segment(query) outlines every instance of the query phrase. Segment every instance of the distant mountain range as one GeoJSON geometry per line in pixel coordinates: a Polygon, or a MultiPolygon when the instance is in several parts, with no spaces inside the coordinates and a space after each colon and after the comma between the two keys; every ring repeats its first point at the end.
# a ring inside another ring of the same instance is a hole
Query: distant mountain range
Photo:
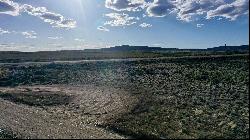
{"type": "Polygon", "coordinates": [[[228,45],[211,48],[205,49],[188,49],[170,48],[153,47],[145,46],[135,46],[123,45],[121,46],[117,46],[109,48],[93,49],[86,49],[83,51],[88,52],[105,52],[109,51],[113,52],[128,51],[161,51],[238,51],[240,52],[249,51],[249,45],[233,46],[226,46],[228,45]]]}

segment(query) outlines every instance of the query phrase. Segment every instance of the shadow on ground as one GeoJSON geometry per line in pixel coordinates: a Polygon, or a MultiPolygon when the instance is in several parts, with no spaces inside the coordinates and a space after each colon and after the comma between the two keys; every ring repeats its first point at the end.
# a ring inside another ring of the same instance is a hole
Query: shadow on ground
{"type": "Polygon", "coordinates": [[[17,93],[6,93],[0,94],[0,98],[19,104],[25,104],[25,105],[41,107],[46,106],[52,106],[65,105],[69,104],[73,97],[66,95],[65,95],[58,93],[54,93],[52,94],[48,92],[29,92],[25,93],[21,93],[23,94],[17,93]]]}

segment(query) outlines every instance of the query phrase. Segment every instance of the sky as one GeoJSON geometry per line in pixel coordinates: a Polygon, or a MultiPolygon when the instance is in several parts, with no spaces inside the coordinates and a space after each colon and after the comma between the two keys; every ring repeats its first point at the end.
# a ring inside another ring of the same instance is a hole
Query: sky
{"type": "Polygon", "coordinates": [[[249,0],[0,0],[0,51],[43,51],[66,50],[77,50],[103,48],[119,45],[147,45],[153,47],[176,48],[210,48],[226,44],[231,45],[238,45],[249,44],[249,0]]]}

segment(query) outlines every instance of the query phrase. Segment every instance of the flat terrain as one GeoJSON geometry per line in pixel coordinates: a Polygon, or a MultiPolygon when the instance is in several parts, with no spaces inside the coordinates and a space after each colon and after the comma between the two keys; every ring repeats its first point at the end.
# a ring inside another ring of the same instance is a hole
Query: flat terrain
{"type": "Polygon", "coordinates": [[[0,63],[12,63],[33,62],[42,62],[63,61],[69,61],[90,60],[100,60],[121,59],[142,58],[152,58],[169,57],[173,57],[194,56],[204,56],[219,55],[223,55],[228,54],[226,55],[237,54],[248,54],[249,51],[241,52],[228,52],[200,51],[149,51],[151,52],[143,51],[122,51],[118,52],[108,51],[93,52],[77,51],[58,51],[32,52],[8,52],[0,51],[0,63]]]}
{"type": "Polygon", "coordinates": [[[0,88],[1,107],[0,105],[1,112],[0,115],[1,116],[0,123],[2,128],[12,131],[16,137],[27,138],[123,138],[123,137],[106,131],[101,128],[97,128],[96,125],[100,124],[104,121],[114,116],[117,116],[125,110],[129,110],[130,106],[125,106],[125,102],[133,104],[133,101],[129,99],[130,97],[126,97],[126,94],[122,95],[118,95],[118,91],[110,88],[99,88],[91,86],[72,87],[60,85],[54,86],[36,86],[9,88],[0,88]]]}
{"type": "Polygon", "coordinates": [[[71,63],[67,62],[53,63],[32,63],[0,64],[0,138],[91,138],[211,138],[249,138],[249,55],[221,55],[219,56],[184,57],[153,59],[134,59],[118,61],[84,61],[71,63]]]}

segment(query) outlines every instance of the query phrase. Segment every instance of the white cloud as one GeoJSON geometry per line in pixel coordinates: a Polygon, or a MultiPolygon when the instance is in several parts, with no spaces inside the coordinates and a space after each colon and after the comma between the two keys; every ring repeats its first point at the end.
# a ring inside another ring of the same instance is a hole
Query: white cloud
{"type": "Polygon", "coordinates": [[[21,31],[23,32],[15,31],[10,31],[0,28],[0,35],[9,34],[21,35],[28,39],[33,39],[37,38],[37,33],[34,31],[21,31]]]}
{"type": "Polygon", "coordinates": [[[59,37],[55,36],[57,37],[48,37],[48,39],[57,40],[62,39],[64,37],[59,37]]]}
{"type": "Polygon", "coordinates": [[[106,7],[112,9],[116,11],[136,11],[140,10],[144,12],[141,17],[145,17],[146,13],[150,17],[165,17],[169,15],[174,16],[179,20],[187,22],[203,19],[210,19],[214,17],[219,17],[219,18],[223,17],[232,20],[236,20],[238,17],[249,14],[249,0],[106,0],[106,7]]]}
{"type": "Polygon", "coordinates": [[[1,28],[0,29],[0,35],[6,34],[10,34],[11,32],[7,30],[5,30],[1,28]]]}
{"type": "Polygon", "coordinates": [[[177,12],[177,17],[180,21],[181,20],[188,22],[192,21],[197,18],[201,17],[203,18],[207,13],[210,9],[213,9],[225,3],[224,0],[193,0],[183,1],[179,0],[174,3],[175,7],[175,11],[177,12]]]}
{"type": "Polygon", "coordinates": [[[197,26],[196,24],[197,28],[201,28],[205,25],[203,24],[197,24],[197,26]]]}
{"type": "Polygon", "coordinates": [[[174,7],[173,3],[167,0],[154,0],[154,2],[149,4],[149,6],[147,8],[147,14],[151,17],[165,17],[174,7]]]}
{"type": "Polygon", "coordinates": [[[85,42],[85,40],[83,39],[77,38],[73,39],[78,42],[85,42]]]}
{"type": "Polygon", "coordinates": [[[208,11],[207,15],[207,19],[210,19],[214,17],[223,17],[231,20],[235,20],[239,17],[243,15],[248,15],[249,13],[249,0],[238,0],[230,4],[225,4],[220,6],[213,10],[208,11]]]}
{"type": "Polygon", "coordinates": [[[142,9],[145,4],[145,1],[143,0],[106,0],[105,2],[105,6],[110,9],[112,9],[116,11],[138,11],[142,9]]]}
{"type": "Polygon", "coordinates": [[[24,31],[26,32],[21,32],[22,35],[26,37],[24,38],[33,39],[37,38],[37,33],[34,31],[24,31]]]}
{"type": "Polygon", "coordinates": [[[96,28],[101,31],[107,32],[111,31],[109,29],[103,26],[100,26],[96,28]]]}
{"type": "Polygon", "coordinates": [[[111,18],[112,20],[105,22],[104,25],[117,26],[127,26],[132,25],[136,23],[136,19],[137,20],[139,19],[135,17],[131,17],[127,14],[123,13],[122,14],[118,13],[108,13],[110,14],[106,14],[105,16],[111,18]]]}
{"type": "Polygon", "coordinates": [[[76,28],[77,22],[71,19],[65,19],[60,22],[58,22],[56,26],[53,27],[62,28],[71,29],[76,28]]]}
{"type": "Polygon", "coordinates": [[[144,28],[148,28],[152,27],[152,25],[147,23],[143,23],[139,25],[140,27],[144,28]]]}
{"type": "Polygon", "coordinates": [[[233,20],[237,19],[239,16],[243,15],[247,15],[249,12],[249,0],[197,0],[154,0],[154,2],[150,4],[147,10],[148,15],[152,17],[164,17],[170,14],[176,14],[177,19],[188,22],[196,20],[201,18],[205,18],[209,19],[213,17],[224,17],[233,20]]]}
{"type": "Polygon", "coordinates": [[[38,17],[43,20],[43,21],[52,25],[52,27],[62,28],[69,29],[75,28],[77,23],[72,19],[65,18],[63,15],[59,14],[54,12],[48,11],[46,7],[34,7],[31,5],[25,4],[21,5],[12,1],[8,0],[0,0],[0,14],[6,14],[14,16],[17,16],[21,14],[22,13],[26,13],[30,15],[38,17]]]}
{"type": "Polygon", "coordinates": [[[20,11],[20,8],[18,4],[13,2],[9,0],[0,0],[0,14],[6,14],[14,16],[18,16],[20,11]]]}
{"type": "Polygon", "coordinates": [[[76,21],[75,21],[71,19],[67,19],[63,16],[60,14],[48,11],[46,7],[34,7],[30,5],[25,4],[23,7],[24,11],[30,15],[38,17],[44,21],[45,22],[50,24],[54,27],[61,28],[71,29],[76,27],[76,21]]]}

